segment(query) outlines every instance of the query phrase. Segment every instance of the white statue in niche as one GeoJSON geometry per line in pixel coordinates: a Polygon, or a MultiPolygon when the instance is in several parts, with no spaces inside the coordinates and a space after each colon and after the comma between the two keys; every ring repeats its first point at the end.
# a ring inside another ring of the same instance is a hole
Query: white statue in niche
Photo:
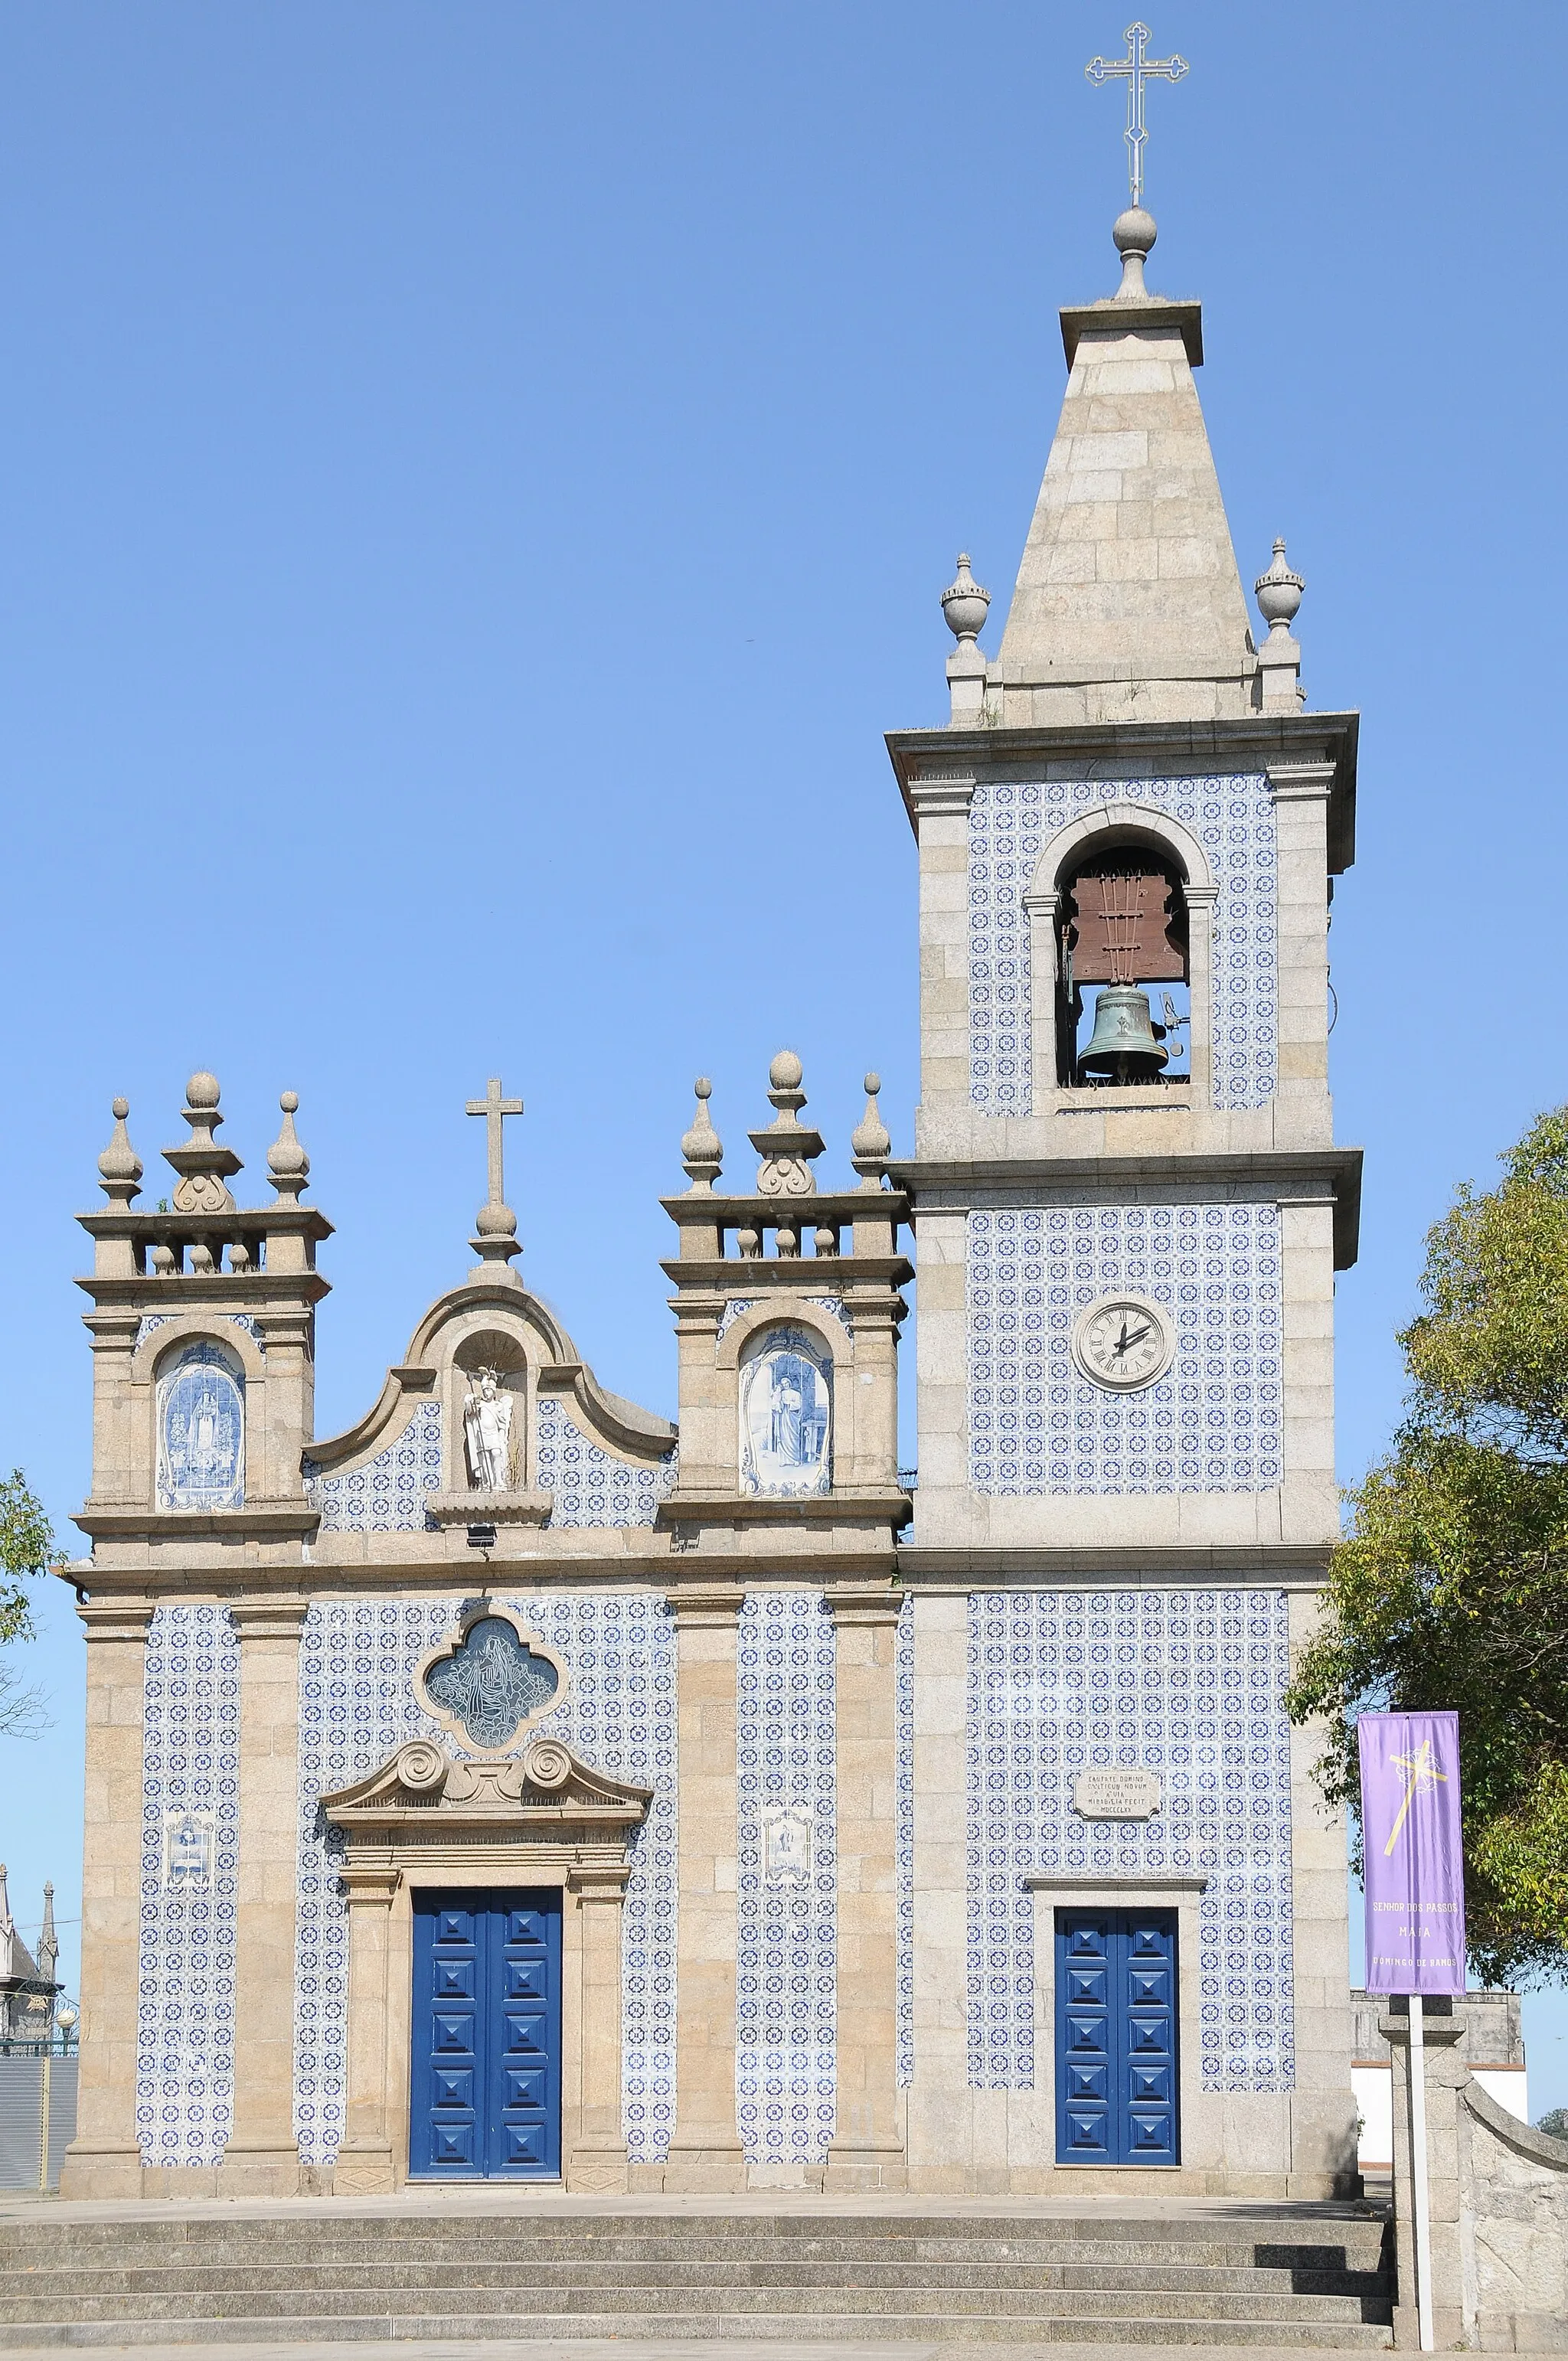
{"type": "Polygon", "coordinates": [[[740,1467],[743,1488],[751,1492],[789,1496],[816,1493],[828,1489],[831,1402],[828,1376],[813,1340],[799,1329],[779,1329],[767,1333],[764,1348],[742,1366],[740,1376],[740,1467]]]}
{"type": "Polygon", "coordinates": [[[510,1488],[511,1481],[510,1435],[514,1407],[513,1396],[500,1387],[496,1368],[487,1367],[477,1371],[474,1388],[464,1398],[463,1418],[470,1481],[472,1488],[488,1492],[510,1488]]]}

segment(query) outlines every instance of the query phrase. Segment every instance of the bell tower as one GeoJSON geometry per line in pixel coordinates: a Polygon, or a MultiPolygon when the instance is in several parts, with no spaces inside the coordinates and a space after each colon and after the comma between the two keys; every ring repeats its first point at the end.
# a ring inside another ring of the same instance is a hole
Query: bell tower
{"type": "Polygon", "coordinates": [[[1254,590],[1268,636],[1254,638],[1194,379],[1203,356],[1201,305],[1146,287],[1156,224],[1136,203],[1113,225],[1124,272],[1116,294],[1059,314],[1069,379],[996,655],[981,648],[990,601],[965,555],[941,603],[954,636],[947,727],[892,732],[887,744],[919,850],[922,1072],[914,1157],[892,1169],[909,1199],[917,1239],[918,1490],[899,1576],[912,1598],[916,1937],[910,2159],[988,2142],[986,2092],[1032,2091],[1053,2123],[1058,2166],[1245,2155],[1281,2189],[1328,2191],[1346,2162],[1343,1838],[1313,1798],[1310,1741],[1288,1729],[1279,1697],[1338,1531],[1332,1422],[1333,1274],[1355,1258],[1360,1155],[1335,1144],[1328,1073],[1330,894],[1353,857],[1357,716],[1310,709],[1291,629],[1304,588],[1279,543],[1254,590]],[[1166,1943],[1184,2030],[1163,2098],[1118,2124],[1060,2021],[1055,2066],[1036,2052],[1060,1944],[1124,1940],[1166,1943]],[[966,1890],[929,1828],[956,1793],[967,1795],[966,1890]],[[1133,1895],[1156,1935],[1120,1928],[1133,1895]]]}
{"type": "Polygon", "coordinates": [[[1332,1272],[1354,1258],[1360,1155],[1334,1147],[1327,1068],[1329,898],[1353,855],[1357,716],[1307,710],[1292,621],[1304,587],[1277,551],[1255,592],[1271,630],[1260,651],[1252,633],[1192,372],[1203,357],[1200,305],[1150,295],[1142,280],[1156,225],[1138,209],[1114,225],[1125,275],[1117,296],[1060,314],[1070,378],[996,659],[978,645],[988,602],[964,559],[942,603],[956,637],[947,729],[892,733],[887,742],[920,851],[922,1077],[915,1161],[899,1169],[919,1216],[919,1551],[1025,1549],[1042,1565],[1232,1563],[1320,1572],[1337,1527],[1332,1440],[1332,1272]],[[1164,1374],[1086,1366],[1085,1312],[1123,1296],[1170,1328],[1164,1374]]]}

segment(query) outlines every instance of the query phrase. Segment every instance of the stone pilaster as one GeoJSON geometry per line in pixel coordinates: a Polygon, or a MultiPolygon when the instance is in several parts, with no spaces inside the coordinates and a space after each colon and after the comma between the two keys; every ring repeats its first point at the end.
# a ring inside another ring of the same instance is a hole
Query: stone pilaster
{"type": "Polygon", "coordinates": [[[825,1593],[835,1627],[838,1895],[837,2041],[838,2112],[835,2136],[827,2158],[825,2186],[840,2190],[899,2189],[906,2184],[905,2159],[896,2080],[897,2004],[897,1824],[896,1629],[902,1597],[884,1586],[840,1584],[825,1593]]]}
{"type": "Polygon", "coordinates": [[[78,1609],[86,1627],[86,1738],[82,1916],[81,2055],[76,2136],[64,2158],[60,2190],[64,2197],[135,2197],[142,2192],[142,2162],[136,2127],[144,1701],[146,1636],[154,1609],[146,1601],[105,1599],[84,1602],[78,1609]]]}
{"type": "Polygon", "coordinates": [[[337,2153],[333,2183],[334,2195],[384,2194],[393,2191],[395,2179],[389,2115],[389,1966],[392,1905],[400,1883],[400,1869],[391,1865],[345,1864],[340,1872],[349,1904],[346,2085],[346,2136],[337,2153]]]}
{"type": "Polygon", "coordinates": [[[670,1594],[677,1631],[679,1763],[680,1776],[676,2120],[664,2172],[665,2190],[720,2193],[745,2188],[746,2166],[736,2119],[738,1821],[737,1804],[737,1618],[744,1595],[740,1586],[694,1585],[670,1594]]]}
{"type": "MultiPolygon", "coordinates": [[[[1327,1735],[1321,1723],[1290,1728],[1292,1796],[1291,1864],[1295,2085],[1290,2096],[1289,2197],[1349,2196],[1359,2187],[1355,2104],[1343,2065],[1354,2046],[1345,1925],[1345,1833],[1343,1808],[1326,1806],[1311,1774],[1327,1735]]],[[[1288,1598],[1292,1666],[1321,1621],[1321,1595],[1293,1591],[1288,1598]]]]}
{"type": "Polygon", "coordinates": [[[236,1923],[236,2073],[234,2128],[223,2158],[221,2186],[258,2193],[296,2193],[302,2169],[292,2122],[297,1892],[299,1637],[308,1604],[298,1597],[234,1601],[229,1610],[241,1643],[239,1796],[236,1923]]]}
{"type": "Polygon", "coordinates": [[[907,2135],[912,2185],[931,2192],[970,2189],[976,2166],[974,2098],[968,2087],[967,2025],[968,1955],[967,1738],[968,1599],[961,1595],[918,1596],[915,1610],[914,1812],[915,1827],[914,1965],[914,2082],[910,2092],[907,2135]]]}
{"type": "Polygon", "coordinates": [[[629,2168],[621,2110],[622,1939],[628,1867],[583,1865],[567,1872],[567,1891],[579,1915],[577,1952],[580,1971],[579,2026],[580,2098],[576,2136],[565,2161],[565,2177],[569,2190],[613,2193],[626,2191],[629,2168]]]}
{"type": "MultiPolygon", "coordinates": [[[[1464,2272],[1462,2250],[1458,2104],[1460,2089],[1469,2079],[1464,2004],[1427,2001],[1423,2010],[1424,2084],[1426,2103],[1432,2321],[1436,2350],[1452,2350],[1464,2341],[1464,2272]]],[[[1409,2004],[1398,2015],[1391,2007],[1379,2016],[1378,2030],[1392,2052],[1394,2221],[1398,2270],[1398,2296],[1394,2313],[1395,2343],[1401,2348],[1420,2349],[1412,2143],[1412,2068],[1409,2004]]]]}

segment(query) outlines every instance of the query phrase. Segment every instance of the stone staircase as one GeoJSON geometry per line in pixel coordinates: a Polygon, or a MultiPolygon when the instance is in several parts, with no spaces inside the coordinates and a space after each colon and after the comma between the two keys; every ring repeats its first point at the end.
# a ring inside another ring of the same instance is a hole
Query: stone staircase
{"type": "Polygon", "coordinates": [[[460,2211],[446,2205],[356,2213],[328,2203],[247,2213],[173,2208],[83,2215],[45,2206],[0,2223],[0,2346],[270,2340],[576,2338],[1197,2345],[1366,2350],[1391,2344],[1391,2285],[1385,2224],[1351,2206],[1258,2204],[1180,2212],[1080,2209],[1070,2213],[795,2211],[460,2211]]]}

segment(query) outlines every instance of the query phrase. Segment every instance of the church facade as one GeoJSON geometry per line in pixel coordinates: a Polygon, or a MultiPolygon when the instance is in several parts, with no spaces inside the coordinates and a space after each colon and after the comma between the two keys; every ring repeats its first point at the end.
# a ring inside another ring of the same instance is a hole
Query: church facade
{"type": "Polygon", "coordinates": [[[981,651],[988,603],[964,560],[948,595],[949,719],[887,741],[919,853],[921,1089],[912,1156],[894,1159],[872,1078],[847,1159],[825,1159],[793,1053],[775,1058],[748,1154],[721,1147],[705,1081],[682,1146],[687,1185],[665,1201],[679,1376],[675,1426],[609,1392],[515,1270],[497,1082],[483,1104],[492,1154],[470,1276],[426,1310],[361,1422],[323,1440],[312,1411],[322,1216],[286,1093],[266,1207],[241,1206],[212,1075],[192,1077],[170,1211],[137,1211],[143,1170],[117,1101],[85,1287],[95,1381],[89,1557],[75,1564],[89,1666],[81,2099],[66,2194],[362,2192],[500,2178],[583,2190],[1338,2192],[1354,2170],[1343,1828],[1322,1807],[1281,1697],[1338,1530],[1332,1454],[1332,1285],[1355,1251],[1359,1158],[1334,1145],[1327,1074],[1329,891],[1353,856],[1356,717],[1306,708],[1284,545],[1256,588],[1267,636],[1253,637],[1196,390],[1201,312],[1145,289],[1154,224],[1139,210],[1119,220],[1120,293],[1061,314],[1069,380],[998,656],[981,651]],[[916,1268],[917,1478],[898,1459],[896,1350],[916,1268]]]}

